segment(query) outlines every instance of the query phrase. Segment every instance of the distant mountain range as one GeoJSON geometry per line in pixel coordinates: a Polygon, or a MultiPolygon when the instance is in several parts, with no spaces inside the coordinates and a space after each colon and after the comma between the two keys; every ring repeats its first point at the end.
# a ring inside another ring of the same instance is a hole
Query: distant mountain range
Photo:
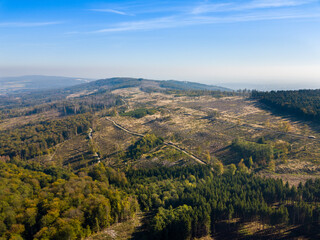
{"type": "Polygon", "coordinates": [[[231,91],[231,89],[223,87],[192,82],[169,80],[165,81],[144,79],[140,78],[112,78],[96,80],[81,78],[62,77],[33,75],[33,76],[10,77],[0,78],[0,94],[25,92],[57,89],[61,90],[64,89],[67,91],[76,92],[82,90],[86,90],[107,89],[111,90],[115,89],[133,87],[158,88],[180,90],[201,90],[224,91],[231,91]]]}
{"type": "Polygon", "coordinates": [[[52,76],[30,75],[29,76],[9,77],[4,77],[0,78],[0,93],[5,93],[38,90],[44,90],[62,88],[68,87],[91,81],[93,79],[77,78],[66,77],[52,76]]]}

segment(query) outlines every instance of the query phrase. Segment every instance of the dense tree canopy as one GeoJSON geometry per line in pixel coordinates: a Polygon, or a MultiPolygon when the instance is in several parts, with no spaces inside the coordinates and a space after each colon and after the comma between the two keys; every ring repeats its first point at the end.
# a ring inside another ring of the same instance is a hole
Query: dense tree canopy
{"type": "MultiPolygon", "coordinates": [[[[125,176],[111,169],[105,168],[103,164],[99,164],[95,166],[89,171],[89,175],[94,176],[95,181],[83,171],[80,177],[70,172],[64,179],[39,171],[30,170],[11,163],[4,163],[0,162],[0,239],[22,239],[18,237],[26,239],[81,239],[111,224],[125,220],[132,217],[139,208],[138,204],[134,196],[127,195],[124,191],[117,189],[114,185],[110,185],[109,182],[116,182],[121,185],[126,183],[125,176]]],[[[64,172],[61,168],[56,170],[64,172]]]]}
{"type": "Polygon", "coordinates": [[[138,197],[142,209],[156,209],[157,212],[150,225],[150,234],[157,239],[187,239],[205,236],[215,231],[215,224],[221,221],[239,217],[243,221],[253,221],[257,220],[271,225],[282,224],[305,224],[320,223],[320,208],[314,203],[319,202],[319,194],[320,180],[308,181],[304,186],[300,185],[298,189],[287,184],[283,184],[282,180],[266,179],[238,172],[237,174],[227,173],[223,175],[213,175],[210,169],[204,166],[196,166],[185,168],[165,168],[145,170],[134,170],[126,173],[132,190],[138,197]]]}
{"type": "Polygon", "coordinates": [[[251,157],[252,163],[248,164],[247,163],[248,167],[254,163],[256,163],[260,165],[266,165],[273,157],[273,147],[269,144],[262,144],[246,141],[238,138],[234,140],[232,144],[232,148],[236,151],[240,153],[241,157],[248,159],[251,157]]]}
{"type": "Polygon", "coordinates": [[[258,99],[262,102],[278,110],[285,111],[289,113],[295,114],[297,116],[319,121],[320,111],[320,90],[300,90],[296,91],[276,91],[266,92],[252,91],[252,97],[258,99]]]}

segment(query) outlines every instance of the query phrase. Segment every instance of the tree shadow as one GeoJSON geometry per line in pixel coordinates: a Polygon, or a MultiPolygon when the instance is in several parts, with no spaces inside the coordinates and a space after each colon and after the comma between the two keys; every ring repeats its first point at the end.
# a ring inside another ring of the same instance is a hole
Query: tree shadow
{"type": "Polygon", "coordinates": [[[149,230],[148,232],[148,226],[150,226],[151,219],[152,219],[155,214],[155,212],[149,212],[144,214],[141,220],[142,224],[139,226],[135,228],[134,232],[131,237],[130,240],[145,240],[152,239],[152,235],[151,237],[149,230]]]}
{"type": "Polygon", "coordinates": [[[305,117],[301,116],[297,116],[291,113],[274,108],[271,107],[254,99],[253,105],[256,107],[271,113],[272,116],[280,117],[285,120],[290,120],[288,121],[294,122],[298,124],[304,124],[306,125],[313,131],[320,133],[320,126],[319,122],[315,121],[316,120],[311,120],[305,117]]]}

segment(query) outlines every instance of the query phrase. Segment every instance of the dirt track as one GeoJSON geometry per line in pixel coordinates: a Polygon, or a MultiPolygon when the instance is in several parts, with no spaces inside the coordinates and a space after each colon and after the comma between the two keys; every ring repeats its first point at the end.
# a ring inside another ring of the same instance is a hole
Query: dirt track
{"type": "MultiPolygon", "coordinates": [[[[172,147],[181,152],[185,154],[200,164],[206,165],[208,164],[204,161],[195,156],[191,153],[190,153],[171,142],[164,142],[165,145],[172,147]]],[[[113,120],[108,118],[105,119],[113,123],[114,126],[132,135],[143,137],[145,136],[142,134],[137,133],[129,130],[123,127],[117,123],[113,120]]]]}

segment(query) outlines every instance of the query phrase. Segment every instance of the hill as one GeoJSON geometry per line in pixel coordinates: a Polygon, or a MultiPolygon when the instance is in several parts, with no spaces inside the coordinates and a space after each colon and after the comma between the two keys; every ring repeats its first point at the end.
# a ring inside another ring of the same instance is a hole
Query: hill
{"type": "Polygon", "coordinates": [[[219,91],[233,91],[230,89],[226,88],[212,85],[208,85],[194,82],[181,81],[171,80],[154,80],[139,78],[125,78],[120,77],[114,78],[102,79],[73,87],[69,89],[93,89],[100,88],[109,89],[113,90],[122,88],[137,87],[156,89],[163,89],[184,90],[196,90],[219,91]]]}
{"type": "MultiPolygon", "coordinates": [[[[178,91],[196,91],[192,94],[198,94],[198,91],[210,91],[215,94],[219,94],[221,92],[227,92],[232,93],[230,89],[197,83],[189,82],[184,82],[169,80],[171,81],[150,80],[139,78],[114,78],[102,79],[88,82],[84,79],[80,80],[76,80],[71,78],[67,78],[53,77],[47,77],[48,81],[48,85],[44,85],[43,79],[44,81],[46,79],[41,76],[36,76],[33,82],[34,86],[35,87],[37,82],[42,87],[35,88],[27,88],[20,86],[22,88],[13,88],[10,90],[2,90],[6,93],[10,93],[1,96],[1,88],[0,91],[0,106],[10,107],[16,107],[27,106],[50,102],[62,100],[68,98],[73,98],[93,94],[108,92],[119,89],[132,88],[139,88],[150,92],[159,91],[161,92],[169,90],[178,91]],[[73,86],[55,88],[54,86],[63,85],[61,84],[67,85],[68,84],[73,86]],[[74,85],[75,81],[86,81],[85,83],[74,85]],[[57,83],[52,83],[56,79],[57,83]]],[[[27,79],[22,77],[15,82],[12,79],[11,84],[16,83],[16,87],[19,83],[22,83],[22,79],[27,79]]],[[[27,83],[31,85],[33,83],[27,83]]]]}
{"type": "Polygon", "coordinates": [[[72,92],[84,90],[91,90],[99,88],[108,89],[114,89],[132,87],[145,87],[170,89],[179,90],[199,90],[222,91],[233,91],[230,89],[222,87],[191,82],[170,80],[166,81],[131,78],[112,78],[96,80],[81,78],[64,77],[56,76],[52,76],[30,75],[31,76],[7,77],[0,78],[0,94],[11,93],[32,92],[41,90],[62,89],[66,88],[67,91],[72,91],[72,92]]]}

